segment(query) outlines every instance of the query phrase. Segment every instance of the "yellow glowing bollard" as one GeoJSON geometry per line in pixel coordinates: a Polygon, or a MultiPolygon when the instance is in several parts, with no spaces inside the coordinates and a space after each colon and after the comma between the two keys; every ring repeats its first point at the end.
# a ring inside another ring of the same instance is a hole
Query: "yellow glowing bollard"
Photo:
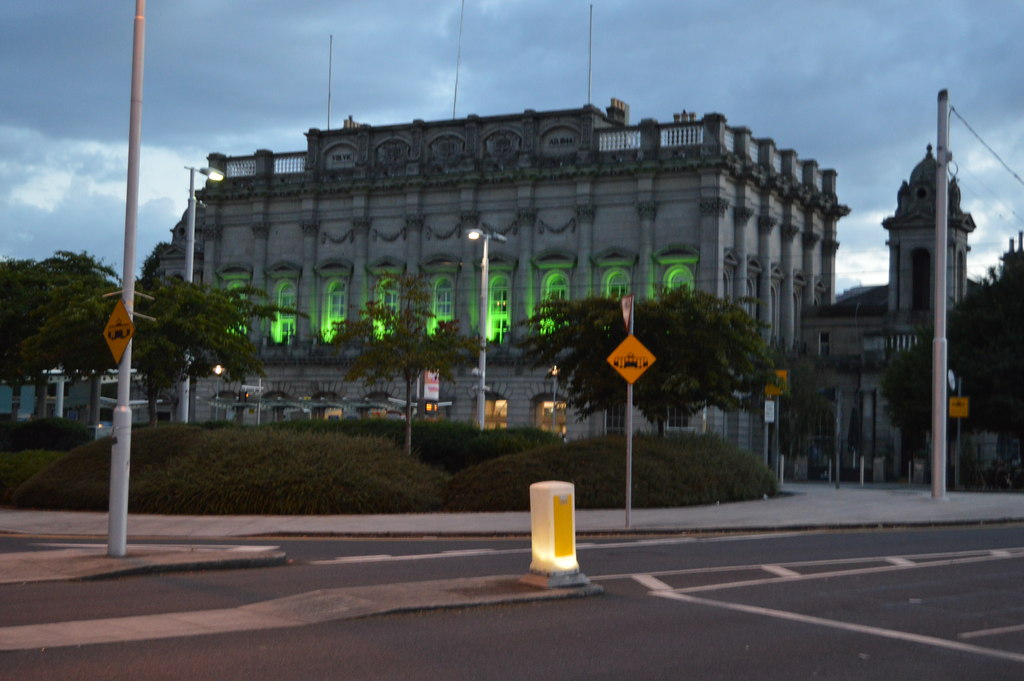
{"type": "Polygon", "coordinates": [[[552,588],[587,585],[590,581],[580,572],[576,556],[575,534],[574,487],[572,483],[553,481],[533,483],[530,487],[531,515],[532,557],[530,572],[522,581],[537,586],[552,588]]]}

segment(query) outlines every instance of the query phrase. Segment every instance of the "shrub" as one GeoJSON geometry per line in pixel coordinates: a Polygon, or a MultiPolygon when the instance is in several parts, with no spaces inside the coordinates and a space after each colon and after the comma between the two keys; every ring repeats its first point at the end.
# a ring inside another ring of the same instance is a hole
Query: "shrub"
{"type": "MultiPolygon", "coordinates": [[[[559,443],[559,439],[550,433],[536,428],[520,428],[480,431],[474,424],[452,421],[413,421],[412,441],[414,453],[421,462],[454,473],[486,460],[548,444],[559,443]]],[[[400,446],[404,443],[404,421],[389,419],[351,419],[334,421],[316,420],[291,421],[268,424],[267,428],[299,432],[333,433],[354,436],[370,436],[387,438],[400,446]]]]}
{"type": "Polygon", "coordinates": [[[90,429],[81,423],[61,418],[47,418],[18,423],[10,431],[10,451],[21,451],[31,449],[39,449],[67,451],[91,441],[93,437],[90,429]]]}
{"type": "MultiPolygon", "coordinates": [[[[338,437],[315,433],[282,432],[269,429],[204,429],[194,426],[175,425],[144,429],[133,434],[129,511],[172,514],[312,514],[425,512],[439,509],[447,476],[403,455],[393,443],[382,439],[338,437]]],[[[17,489],[13,498],[17,506],[82,510],[105,510],[108,501],[110,439],[82,447],[17,489]]]]}
{"type": "MultiPolygon", "coordinates": [[[[617,508],[625,505],[625,438],[604,437],[541,448],[488,461],[455,475],[449,484],[445,499],[445,509],[453,511],[501,511],[529,509],[529,485],[538,481],[557,480],[575,483],[577,508],[617,508]]],[[[633,489],[632,502],[634,507],[672,507],[760,498],[777,493],[777,484],[771,473],[758,459],[714,436],[689,436],[681,438],[635,438],[633,450],[633,489]]]]}
{"type": "Polygon", "coordinates": [[[0,502],[9,503],[14,489],[39,472],[67,455],[64,451],[36,450],[24,450],[19,452],[13,452],[0,453],[0,502]]]}

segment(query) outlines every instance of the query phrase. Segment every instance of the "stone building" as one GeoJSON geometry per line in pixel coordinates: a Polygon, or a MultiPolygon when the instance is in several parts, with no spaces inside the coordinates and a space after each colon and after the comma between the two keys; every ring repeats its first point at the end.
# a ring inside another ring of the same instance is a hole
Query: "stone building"
{"type": "MultiPolygon", "coordinates": [[[[869,471],[882,466],[888,476],[904,476],[913,456],[921,451],[925,442],[913,440],[890,425],[880,387],[882,376],[892,357],[917,341],[917,330],[934,322],[934,288],[937,163],[929,144],[927,152],[898,190],[896,212],[881,222],[888,234],[889,262],[888,284],[864,287],[845,292],[835,303],[808,310],[804,318],[803,339],[809,354],[816,357],[819,379],[839,393],[843,467],[855,467],[863,454],[869,471]]],[[[968,293],[967,263],[969,234],[976,228],[971,214],[963,212],[959,188],[955,179],[949,181],[948,241],[946,282],[948,309],[952,309],[968,293]]]]}
{"type": "MultiPolygon", "coordinates": [[[[428,276],[438,318],[457,319],[466,333],[478,334],[481,244],[465,237],[475,227],[505,238],[490,240],[487,417],[490,426],[529,425],[550,428],[554,407],[559,428],[572,439],[622,428],[620,413],[578,421],[564,414],[549,372],[533,369],[513,344],[523,331],[518,325],[546,297],[653,295],[660,287],[691,286],[729,299],[757,298],[747,309],[770,325],[771,341],[787,349],[799,345],[806,313],[833,303],[838,220],[849,212],[836,196],[836,174],[741,127],[730,126],[723,115],[676,114],[669,123],[645,118],[633,126],[626,103],[614,99],[604,112],[591,105],[578,109],[375,126],[347,121],[342,129],[307,131],[305,151],[278,153],[262,150],[244,158],[210,154],[209,165],[225,172],[226,180],[201,189],[194,280],[227,287],[245,282],[264,289],[278,302],[300,308],[309,318],[285,316],[252,331],[267,367],[261,395],[262,419],[298,417],[299,410],[318,416],[382,405],[399,394],[398,386],[346,384],[333,348],[324,344],[335,321],[356,316],[386,275],[403,271],[428,276]]],[[[759,452],[760,414],[704,414],[697,425],[677,417],[669,427],[710,429],[759,452]]],[[[454,382],[439,387],[445,418],[473,421],[477,380],[466,366],[454,382]]],[[[240,388],[209,379],[193,390],[195,418],[204,419],[241,406],[234,400],[240,388]]],[[[186,236],[180,224],[161,260],[163,276],[181,275],[186,236]]]]}

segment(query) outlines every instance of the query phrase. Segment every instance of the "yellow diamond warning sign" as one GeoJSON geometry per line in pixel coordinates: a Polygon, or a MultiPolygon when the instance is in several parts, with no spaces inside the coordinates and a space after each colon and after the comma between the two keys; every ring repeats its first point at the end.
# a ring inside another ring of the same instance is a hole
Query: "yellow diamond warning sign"
{"type": "Polygon", "coordinates": [[[133,336],[135,331],[135,327],[122,300],[119,299],[104,330],[104,337],[111,351],[116,363],[120,363],[122,356],[133,336]]]}
{"type": "Polygon", "coordinates": [[[607,358],[607,362],[629,383],[634,383],[656,360],[653,354],[633,335],[629,335],[607,358]]]}

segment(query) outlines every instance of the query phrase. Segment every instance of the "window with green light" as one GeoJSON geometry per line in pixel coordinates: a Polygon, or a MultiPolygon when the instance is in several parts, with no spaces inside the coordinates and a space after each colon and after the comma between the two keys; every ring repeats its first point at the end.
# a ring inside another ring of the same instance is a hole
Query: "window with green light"
{"type": "Polygon", "coordinates": [[[453,287],[452,280],[448,277],[440,277],[433,283],[432,300],[432,312],[434,316],[429,323],[429,332],[434,333],[441,322],[451,322],[454,316],[453,295],[453,287]]]}
{"type": "Polygon", "coordinates": [[[605,275],[603,288],[605,296],[617,299],[629,294],[629,278],[625,270],[620,268],[616,268],[611,270],[605,275]]]}
{"type": "MultiPolygon", "coordinates": [[[[399,309],[399,294],[396,282],[389,277],[385,277],[378,282],[377,291],[377,300],[380,305],[388,309],[393,313],[397,313],[399,309]]],[[[379,338],[383,336],[389,331],[381,320],[374,320],[375,332],[379,338]]]]}
{"type": "Polygon", "coordinates": [[[490,342],[502,343],[510,327],[511,308],[510,301],[510,287],[509,278],[504,274],[491,278],[489,289],[488,326],[487,337],[490,342]]]}
{"type": "MultiPolygon", "coordinates": [[[[569,283],[568,276],[563,271],[555,271],[550,273],[544,278],[542,286],[542,300],[568,300],[569,296],[569,283]]],[[[554,321],[545,318],[540,325],[540,334],[546,334],[551,333],[554,329],[554,321]]]]}
{"type": "MultiPolygon", "coordinates": [[[[276,343],[288,343],[296,333],[296,316],[294,312],[283,311],[277,313],[271,327],[272,340],[276,343]]],[[[295,282],[285,281],[278,284],[276,289],[275,302],[280,308],[289,308],[293,310],[296,308],[297,298],[295,282]]]]}
{"type": "MultiPolygon", "coordinates": [[[[233,291],[239,291],[239,295],[241,295],[240,291],[246,287],[247,282],[239,279],[233,279],[226,282],[225,289],[230,292],[233,291]]],[[[249,334],[249,329],[248,325],[242,324],[233,329],[234,332],[244,336],[249,334]]]]}
{"type": "Polygon", "coordinates": [[[329,343],[334,337],[337,331],[336,325],[345,320],[348,298],[347,282],[341,280],[332,280],[326,284],[323,302],[323,312],[321,322],[321,337],[329,343]]]}
{"type": "Polygon", "coordinates": [[[663,285],[666,290],[673,290],[683,287],[693,290],[694,286],[694,278],[693,273],[689,266],[680,264],[669,267],[666,271],[663,280],[663,285]]]}

